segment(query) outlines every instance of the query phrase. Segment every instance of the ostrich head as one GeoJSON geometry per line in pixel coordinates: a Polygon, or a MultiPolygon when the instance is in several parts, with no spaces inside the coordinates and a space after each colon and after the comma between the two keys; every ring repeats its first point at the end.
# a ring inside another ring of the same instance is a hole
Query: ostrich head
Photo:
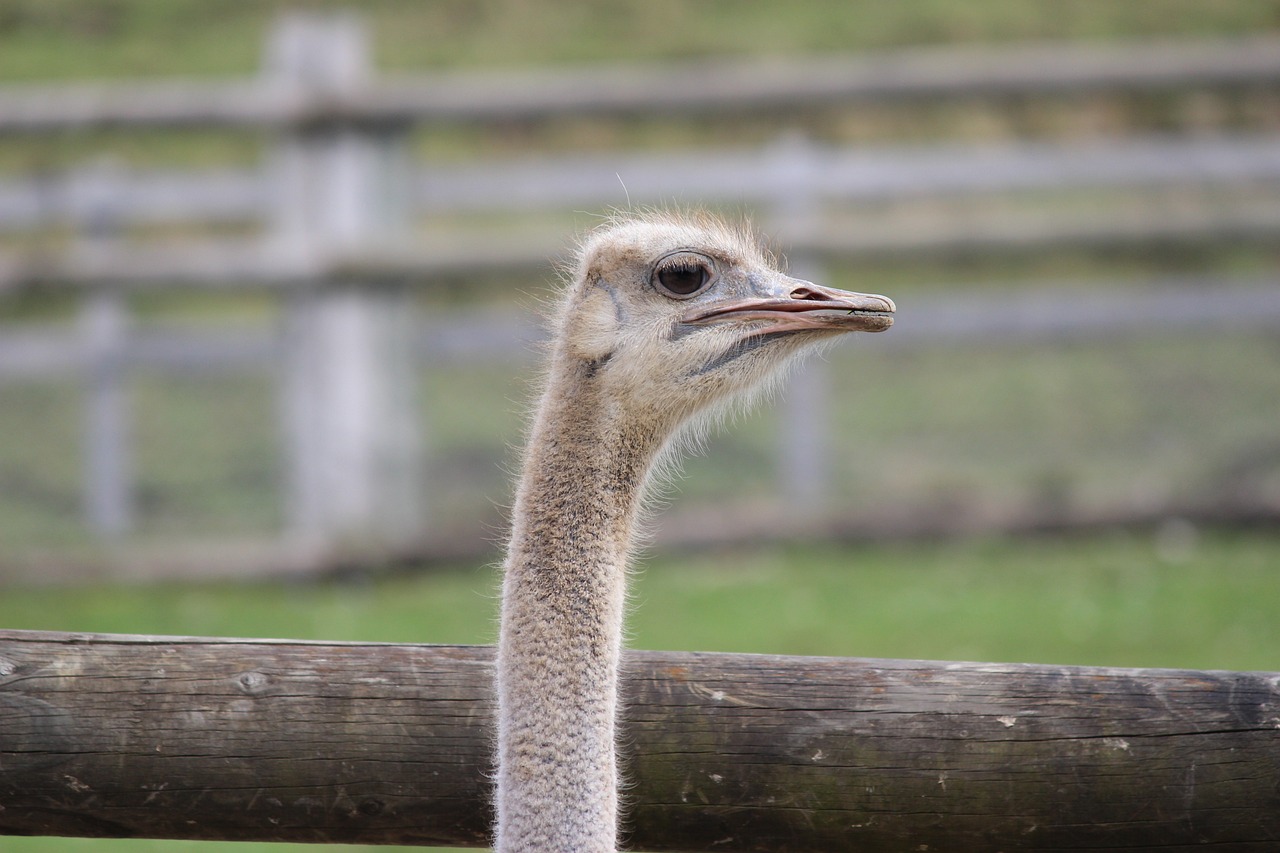
{"type": "Polygon", "coordinates": [[[560,358],[574,362],[592,378],[592,384],[635,417],[647,415],[669,427],[711,405],[767,383],[791,357],[815,343],[852,331],[883,331],[893,324],[894,303],[887,297],[836,290],[785,276],[749,232],[716,219],[655,214],[621,220],[596,231],[582,246],[575,280],[569,283],[559,317],[560,358]]]}

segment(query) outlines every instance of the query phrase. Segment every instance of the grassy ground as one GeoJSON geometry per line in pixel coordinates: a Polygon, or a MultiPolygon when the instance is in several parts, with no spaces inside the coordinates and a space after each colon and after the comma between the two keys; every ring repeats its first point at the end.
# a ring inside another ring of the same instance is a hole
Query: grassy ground
{"type": "MultiPolygon", "coordinates": [[[[1176,524],[1156,531],[1120,532],[1081,538],[1048,538],[848,547],[819,546],[653,559],[634,578],[629,645],[644,648],[1171,667],[1280,670],[1280,537],[1274,532],[1200,532],[1176,524]]],[[[59,590],[7,589],[0,601],[0,626],[67,630],[460,643],[489,642],[494,634],[496,574],[490,566],[460,566],[451,571],[390,578],[363,584],[224,586],[220,585],[108,586],[59,590]]],[[[302,853],[304,846],[0,839],[2,853],[302,853]]]]}
{"type": "MultiPolygon", "coordinates": [[[[1204,532],[1175,523],[1155,531],[1100,534],[1082,537],[854,546],[814,545],[650,558],[635,578],[629,643],[642,648],[1042,662],[1102,665],[1280,670],[1280,541],[1275,532],[1204,532]]],[[[7,588],[0,602],[0,625],[11,628],[223,636],[257,636],[395,642],[488,643],[494,637],[497,578],[494,567],[481,565],[356,583],[224,585],[89,586],[65,589],[7,588]]]]}

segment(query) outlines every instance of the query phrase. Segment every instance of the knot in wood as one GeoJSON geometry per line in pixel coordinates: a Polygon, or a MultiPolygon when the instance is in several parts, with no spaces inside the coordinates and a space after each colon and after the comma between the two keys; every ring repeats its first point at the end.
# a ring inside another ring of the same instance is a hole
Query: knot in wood
{"type": "Polygon", "coordinates": [[[240,690],[249,696],[257,696],[265,693],[270,684],[271,678],[264,673],[256,671],[247,671],[236,676],[235,681],[240,690]]]}
{"type": "Polygon", "coordinates": [[[382,813],[385,807],[385,803],[380,800],[371,798],[363,801],[357,807],[359,813],[364,816],[369,817],[373,817],[382,813]]]}

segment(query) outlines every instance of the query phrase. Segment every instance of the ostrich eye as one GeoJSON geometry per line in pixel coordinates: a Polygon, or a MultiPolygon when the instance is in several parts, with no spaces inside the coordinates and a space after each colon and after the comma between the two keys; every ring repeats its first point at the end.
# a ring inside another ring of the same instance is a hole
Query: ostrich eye
{"type": "Polygon", "coordinates": [[[700,289],[706,282],[709,277],[708,271],[702,265],[679,265],[665,268],[658,272],[658,280],[665,289],[677,295],[690,295],[700,289]]]}
{"type": "Polygon", "coordinates": [[[659,265],[654,276],[657,287],[667,295],[677,298],[686,298],[694,295],[704,289],[714,276],[709,262],[699,257],[682,256],[671,259],[659,265]]]}

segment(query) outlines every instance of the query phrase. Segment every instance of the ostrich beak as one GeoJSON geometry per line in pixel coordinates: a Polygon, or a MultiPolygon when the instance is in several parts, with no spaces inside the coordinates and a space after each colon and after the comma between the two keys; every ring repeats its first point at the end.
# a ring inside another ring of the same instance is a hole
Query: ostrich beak
{"type": "Polygon", "coordinates": [[[744,298],[720,302],[690,310],[680,319],[683,324],[706,325],[725,322],[770,321],[770,325],[761,331],[776,332],[813,330],[878,332],[886,330],[893,324],[896,307],[891,299],[880,295],[859,293],[824,287],[805,281],[785,279],[784,293],[777,296],[744,298]]]}

